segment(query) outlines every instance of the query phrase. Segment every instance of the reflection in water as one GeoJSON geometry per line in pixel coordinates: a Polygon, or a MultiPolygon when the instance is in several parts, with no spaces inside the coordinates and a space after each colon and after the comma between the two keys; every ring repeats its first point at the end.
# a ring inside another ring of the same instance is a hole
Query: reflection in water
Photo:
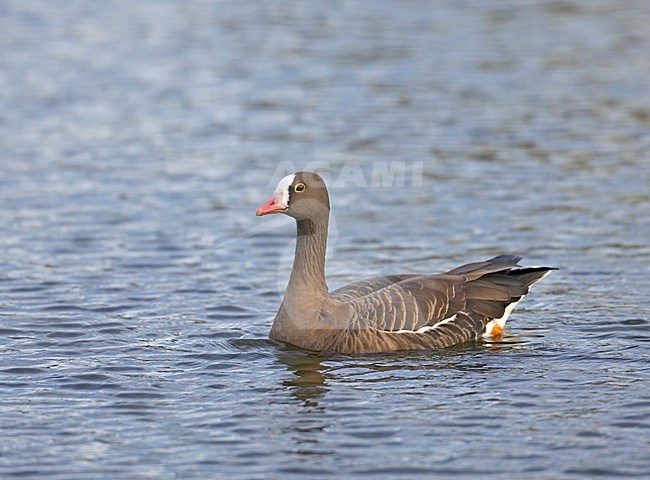
{"type": "Polygon", "coordinates": [[[335,385],[354,384],[355,389],[364,389],[364,385],[368,386],[383,382],[394,382],[403,379],[412,379],[414,372],[421,371],[426,377],[429,370],[434,377],[442,372],[453,372],[478,371],[487,367],[480,359],[483,353],[507,353],[523,346],[524,342],[518,336],[509,334],[496,341],[471,343],[440,350],[435,350],[347,356],[343,355],[330,355],[305,351],[286,345],[275,351],[278,361],[286,365],[288,370],[294,375],[290,378],[282,381],[282,385],[289,388],[292,395],[300,401],[304,407],[323,409],[319,402],[335,385]],[[468,356],[473,357],[473,361],[468,362],[468,356]],[[328,366],[323,365],[325,361],[330,362],[328,366]]]}
{"type": "Polygon", "coordinates": [[[486,398],[479,389],[490,370],[490,358],[495,348],[501,347],[500,354],[512,347],[514,342],[494,342],[491,346],[481,342],[439,350],[346,356],[337,354],[330,355],[308,352],[285,345],[277,345],[274,354],[277,360],[286,367],[287,374],[282,375],[278,387],[286,394],[279,396],[281,405],[289,398],[289,407],[277,421],[276,427],[288,441],[281,450],[295,460],[294,471],[307,475],[306,462],[312,463],[316,457],[322,462],[337,454],[336,443],[342,441],[350,445],[385,445],[388,449],[400,444],[402,428],[385,419],[386,411],[395,412],[396,405],[385,400],[399,396],[398,405],[410,405],[411,413],[405,413],[405,418],[411,418],[414,404],[434,417],[441,416],[447,418],[462,410],[469,396],[480,402],[486,398]],[[341,425],[348,433],[343,437],[339,437],[341,425]]]}
{"type": "Polygon", "coordinates": [[[329,376],[326,372],[327,368],[322,365],[322,362],[330,358],[328,355],[322,354],[311,353],[296,349],[287,346],[277,352],[278,361],[288,366],[287,367],[295,376],[281,383],[285,386],[291,388],[291,391],[296,398],[302,402],[305,407],[318,408],[318,399],[322,397],[328,390],[326,385],[326,381],[329,376]]]}
{"type": "Polygon", "coordinates": [[[300,465],[295,473],[308,474],[303,463],[317,457],[326,457],[334,455],[335,451],[328,447],[324,440],[326,436],[324,432],[331,426],[331,421],[321,400],[329,390],[328,383],[330,376],[322,363],[330,358],[326,355],[306,352],[287,346],[281,346],[276,351],[277,360],[287,366],[287,370],[293,374],[291,378],[283,380],[281,388],[288,391],[303,406],[285,417],[280,428],[290,441],[285,448],[286,453],[296,458],[300,465]]]}

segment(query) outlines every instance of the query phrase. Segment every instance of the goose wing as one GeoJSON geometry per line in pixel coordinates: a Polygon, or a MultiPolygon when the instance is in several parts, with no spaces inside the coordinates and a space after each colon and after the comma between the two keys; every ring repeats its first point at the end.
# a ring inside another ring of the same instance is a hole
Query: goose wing
{"type": "Polygon", "coordinates": [[[398,274],[394,275],[386,275],[378,276],[348,284],[330,292],[331,297],[336,300],[343,301],[348,301],[369,295],[379,290],[400,282],[418,276],[411,274],[398,274]]]}
{"type": "MultiPolygon", "coordinates": [[[[410,332],[423,333],[446,324],[451,328],[458,323],[460,328],[472,330],[477,336],[482,333],[488,320],[502,317],[508,305],[516,301],[527,292],[527,285],[515,276],[509,274],[512,269],[519,267],[516,263],[519,257],[501,256],[487,261],[464,265],[444,274],[407,277],[395,282],[386,282],[386,286],[346,300],[352,307],[354,315],[350,325],[351,329],[363,329],[370,328],[388,332],[410,332]]],[[[380,283],[373,279],[373,286],[380,283]]]]}

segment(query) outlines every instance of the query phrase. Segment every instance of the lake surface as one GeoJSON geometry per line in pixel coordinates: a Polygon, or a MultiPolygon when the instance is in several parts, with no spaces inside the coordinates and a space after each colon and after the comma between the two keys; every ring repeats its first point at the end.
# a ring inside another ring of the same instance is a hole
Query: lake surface
{"type": "Polygon", "coordinates": [[[427,478],[647,478],[650,464],[650,5],[643,1],[461,2],[140,1],[62,2],[7,0],[0,7],[0,478],[98,479],[427,478]],[[352,356],[311,354],[266,339],[288,277],[295,233],[292,219],[253,216],[283,175],[308,168],[328,175],[333,207],[327,274],[331,288],[378,273],[438,272],[501,253],[524,254],[526,263],[558,266],[513,313],[503,341],[461,346],[442,351],[352,356]]]}

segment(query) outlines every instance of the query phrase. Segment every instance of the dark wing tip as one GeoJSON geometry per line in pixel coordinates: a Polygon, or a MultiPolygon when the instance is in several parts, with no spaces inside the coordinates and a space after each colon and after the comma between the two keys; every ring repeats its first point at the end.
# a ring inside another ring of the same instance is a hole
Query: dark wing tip
{"type": "Polygon", "coordinates": [[[507,275],[518,279],[527,287],[532,285],[546,276],[549,272],[553,270],[558,270],[554,267],[523,267],[525,268],[515,269],[510,271],[507,275]]]}
{"type": "Polygon", "coordinates": [[[489,259],[485,261],[491,263],[507,263],[518,264],[523,258],[524,257],[514,255],[504,254],[503,255],[499,255],[489,259]]]}

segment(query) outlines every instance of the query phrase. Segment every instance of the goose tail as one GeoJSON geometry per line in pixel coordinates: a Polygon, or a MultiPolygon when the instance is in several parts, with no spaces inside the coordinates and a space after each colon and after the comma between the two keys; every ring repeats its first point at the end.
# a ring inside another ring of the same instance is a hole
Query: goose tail
{"type": "Polygon", "coordinates": [[[544,278],[552,271],[558,269],[554,267],[536,266],[532,267],[515,268],[508,271],[507,276],[517,280],[521,284],[525,287],[525,293],[521,296],[512,298],[510,302],[506,307],[502,317],[490,320],[486,325],[485,331],[483,335],[484,338],[497,338],[503,334],[507,320],[512,312],[520,301],[528,292],[529,287],[544,278]]]}

